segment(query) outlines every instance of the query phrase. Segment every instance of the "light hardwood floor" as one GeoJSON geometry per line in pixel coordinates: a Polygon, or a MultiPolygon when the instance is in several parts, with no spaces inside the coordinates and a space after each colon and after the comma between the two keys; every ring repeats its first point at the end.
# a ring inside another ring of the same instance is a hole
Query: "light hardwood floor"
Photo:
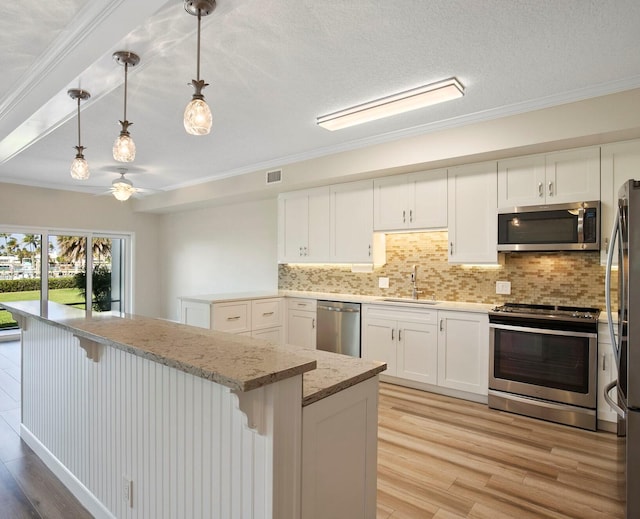
{"type": "Polygon", "coordinates": [[[378,519],[434,518],[441,519],[469,518],[498,519],[543,518],[612,519],[624,517],[623,441],[611,433],[586,431],[489,409],[483,405],[383,383],[380,391],[378,465],[378,519]]]}

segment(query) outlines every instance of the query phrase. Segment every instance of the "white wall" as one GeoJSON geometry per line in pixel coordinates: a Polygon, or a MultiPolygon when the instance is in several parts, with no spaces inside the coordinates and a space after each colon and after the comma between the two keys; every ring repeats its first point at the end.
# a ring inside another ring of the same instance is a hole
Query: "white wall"
{"type": "Polygon", "coordinates": [[[111,196],[97,196],[67,191],[46,189],[10,184],[0,184],[0,227],[31,227],[46,230],[60,230],[65,229],[134,234],[134,313],[153,317],[161,315],[158,236],[160,216],[154,214],[134,213],[130,202],[118,202],[111,196]]]}
{"type": "Polygon", "coordinates": [[[178,296],[265,290],[277,290],[278,282],[277,255],[277,199],[272,199],[207,208],[162,215],[160,228],[162,256],[161,269],[164,287],[163,296],[163,316],[172,319],[179,319],[178,296]]]}

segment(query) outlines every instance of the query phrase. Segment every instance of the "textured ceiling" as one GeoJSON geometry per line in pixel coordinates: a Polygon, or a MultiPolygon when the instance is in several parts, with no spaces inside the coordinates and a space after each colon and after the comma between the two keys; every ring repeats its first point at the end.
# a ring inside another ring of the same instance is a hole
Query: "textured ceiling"
{"type": "Polygon", "coordinates": [[[217,10],[203,20],[201,76],[211,85],[203,91],[214,115],[214,127],[210,136],[188,137],[182,126],[182,112],[191,95],[190,80],[195,77],[195,18],[185,13],[181,0],[84,0],[45,2],[30,0],[21,3],[3,2],[0,6],[0,30],[4,50],[0,64],[0,181],[99,192],[108,189],[120,165],[111,158],[111,146],[119,131],[123,99],[123,69],[110,58],[117,49],[140,53],[141,63],[129,72],[128,120],[139,152],[128,174],[137,186],[160,191],[268,167],[379,141],[624,90],[640,86],[640,4],[637,0],[349,0],[218,0],[217,10]],[[356,104],[453,76],[467,87],[463,99],[331,133],[315,125],[316,117],[356,104]],[[82,106],[82,138],[92,173],[88,182],[73,181],[68,173],[76,142],[75,102],[66,95],[67,88],[87,88],[93,97],[82,106]]]}

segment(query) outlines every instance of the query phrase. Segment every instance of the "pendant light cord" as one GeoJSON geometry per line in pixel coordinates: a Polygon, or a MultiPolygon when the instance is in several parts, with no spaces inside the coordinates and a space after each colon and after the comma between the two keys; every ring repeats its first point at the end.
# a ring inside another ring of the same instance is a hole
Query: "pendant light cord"
{"type": "Polygon", "coordinates": [[[78,136],[78,146],[80,149],[81,145],[81,137],[80,116],[80,108],[81,96],[79,95],[77,99],[77,116],[78,136]]]}
{"type": "Polygon", "coordinates": [[[125,68],[124,90],[124,121],[128,120],[127,119],[127,86],[128,66],[128,62],[125,62],[124,66],[125,68]]]}
{"type": "Polygon", "coordinates": [[[198,12],[197,19],[198,19],[197,34],[197,81],[200,81],[200,48],[201,26],[201,10],[202,9],[198,8],[198,12]]]}

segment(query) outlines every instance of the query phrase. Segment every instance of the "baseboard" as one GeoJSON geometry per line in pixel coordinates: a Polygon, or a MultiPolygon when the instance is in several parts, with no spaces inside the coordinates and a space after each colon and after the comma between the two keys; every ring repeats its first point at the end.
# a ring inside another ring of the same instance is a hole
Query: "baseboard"
{"type": "Polygon", "coordinates": [[[62,483],[96,519],[117,519],[83,484],[22,424],[20,425],[21,437],[24,441],[56,476],[62,483]]]}
{"type": "Polygon", "coordinates": [[[424,391],[475,402],[483,404],[487,404],[488,400],[488,396],[461,391],[409,380],[397,377],[381,374],[380,375],[380,381],[424,391]]]}

